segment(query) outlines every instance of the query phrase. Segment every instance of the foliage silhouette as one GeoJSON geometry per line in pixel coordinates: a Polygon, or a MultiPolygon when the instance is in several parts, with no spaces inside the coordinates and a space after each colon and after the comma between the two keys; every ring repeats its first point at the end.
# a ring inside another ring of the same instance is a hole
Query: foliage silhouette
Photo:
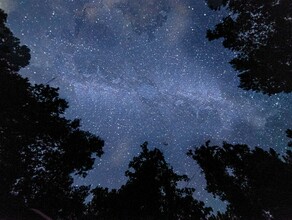
{"type": "Polygon", "coordinates": [[[244,219],[249,220],[258,219],[269,219],[270,214],[275,219],[285,219],[292,214],[292,167],[291,158],[289,155],[282,157],[272,149],[265,151],[260,148],[251,149],[246,145],[223,143],[223,147],[215,146],[211,146],[209,142],[200,147],[189,151],[188,155],[197,161],[205,175],[207,182],[207,188],[208,192],[220,197],[221,200],[229,202],[226,215],[235,216],[234,219],[244,219]]]}
{"type": "MultiPolygon", "coordinates": [[[[223,46],[234,52],[237,56],[229,63],[239,72],[240,82],[240,87],[246,90],[251,90],[270,95],[283,92],[288,93],[292,92],[292,68],[291,64],[292,48],[292,2],[288,0],[279,1],[273,0],[248,1],[220,0],[207,0],[209,7],[214,10],[219,10],[223,8],[230,12],[221,23],[217,24],[214,30],[208,30],[207,35],[209,40],[223,38],[223,46]]],[[[213,216],[214,219],[272,219],[288,219],[292,214],[292,208],[291,204],[292,198],[291,190],[292,180],[292,155],[291,150],[287,150],[286,155],[281,157],[273,150],[265,151],[260,148],[251,149],[245,145],[233,145],[224,143],[222,147],[212,146],[207,141],[206,145],[189,152],[190,156],[198,162],[206,176],[208,191],[230,203],[226,213],[213,216]]],[[[287,137],[292,139],[292,130],[287,130],[287,137]]],[[[292,147],[291,140],[287,145],[292,147]]]]}
{"type": "Polygon", "coordinates": [[[292,91],[292,2],[289,0],[276,1],[278,0],[260,0],[256,1],[248,0],[206,0],[210,8],[214,10],[218,10],[224,7],[229,13],[222,22],[217,24],[214,30],[208,30],[207,34],[208,40],[223,38],[223,46],[229,49],[235,53],[236,57],[230,62],[234,69],[239,72],[240,82],[240,87],[246,90],[251,90],[264,93],[270,95],[283,92],[288,93],[292,91]]]}
{"type": "Polygon", "coordinates": [[[2,72],[4,70],[12,72],[16,72],[20,70],[20,68],[27,66],[29,64],[30,56],[30,52],[29,48],[24,45],[20,45],[20,43],[19,39],[14,37],[12,32],[10,30],[6,25],[7,18],[7,14],[5,14],[1,9],[0,16],[0,37],[1,41],[0,48],[0,68],[2,72]]]}
{"type": "Polygon", "coordinates": [[[93,191],[94,197],[91,204],[91,209],[98,219],[129,219],[163,219],[167,220],[188,219],[206,219],[212,208],[204,208],[204,203],[198,201],[193,198],[194,188],[179,188],[177,183],[188,181],[187,175],[180,175],[175,173],[170,165],[166,162],[162,152],[158,149],[149,150],[146,142],[141,146],[142,152],[129,163],[129,168],[125,174],[129,180],[117,191],[108,191],[108,189],[97,188],[93,191]]]}
{"type": "Polygon", "coordinates": [[[86,176],[87,171],[92,168],[94,161],[94,156],[102,156],[103,141],[97,137],[80,129],[80,120],[70,120],[64,118],[64,113],[68,106],[67,102],[59,97],[58,90],[47,85],[31,85],[27,79],[21,77],[17,71],[29,64],[30,57],[29,50],[26,46],[21,46],[19,39],[15,37],[6,25],[7,16],[1,9],[0,11],[0,111],[0,217],[12,215],[17,219],[21,217],[22,209],[34,208],[39,209],[53,218],[82,214],[84,207],[83,203],[89,189],[88,187],[72,187],[73,179],[72,174],[86,176]]]}

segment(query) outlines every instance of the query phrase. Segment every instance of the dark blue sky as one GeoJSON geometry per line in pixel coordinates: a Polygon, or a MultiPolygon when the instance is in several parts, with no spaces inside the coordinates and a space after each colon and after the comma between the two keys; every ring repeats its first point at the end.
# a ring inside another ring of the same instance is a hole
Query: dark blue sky
{"type": "Polygon", "coordinates": [[[77,180],[82,183],[112,187],[119,187],[125,180],[123,175],[131,158],[139,152],[139,145],[146,141],[162,150],[168,161],[178,172],[188,174],[192,179],[188,186],[196,186],[196,196],[211,205],[216,204],[213,200],[208,202],[204,189],[204,180],[194,162],[185,155],[188,149],[193,146],[198,146],[210,139],[215,144],[224,141],[232,143],[245,143],[252,146],[273,147],[282,153],[286,146],[285,130],[292,127],[292,106],[291,95],[268,96],[244,91],[238,88],[238,78],[227,62],[235,55],[224,49],[220,41],[208,42],[205,36],[206,30],[219,22],[224,11],[216,12],[210,11],[203,0],[95,0],[0,0],[0,5],[9,15],[9,26],[17,37],[31,49],[32,60],[30,66],[21,72],[33,82],[40,83],[49,82],[50,86],[59,87],[61,96],[69,101],[70,108],[65,115],[70,118],[78,117],[82,119],[83,128],[105,139],[105,154],[96,161],[95,167],[86,180],[77,180]]]}

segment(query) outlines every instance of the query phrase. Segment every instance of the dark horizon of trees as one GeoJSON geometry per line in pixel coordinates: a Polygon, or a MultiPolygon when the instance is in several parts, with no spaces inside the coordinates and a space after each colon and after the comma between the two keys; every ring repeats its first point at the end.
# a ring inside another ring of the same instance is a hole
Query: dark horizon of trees
{"type": "Polygon", "coordinates": [[[240,83],[239,87],[245,90],[250,90],[266,94],[271,95],[283,92],[288,93],[292,93],[292,1],[287,0],[206,0],[209,7],[213,10],[225,9],[229,14],[223,18],[221,22],[217,24],[213,30],[208,30],[207,37],[210,41],[222,38],[224,47],[237,54],[230,62],[233,68],[239,73],[240,83]]]}
{"type": "MultiPolygon", "coordinates": [[[[194,159],[202,169],[206,179],[208,192],[229,203],[225,213],[219,213],[210,219],[268,220],[267,219],[287,220],[292,218],[292,150],[292,141],[289,141],[286,153],[281,156],[272,149],[266,151],[259,147],[252,149],[246,145],[238,144],[233,145],[223,142],[223,146],[210,146],[210,141],[198,148],[189,151],[188,155],[194,159]]],[[[261,0],[257,1],[247,0],[206,0],[209,7],[213,10],[225,9],[229,12],[215,28],[207,31],[207,37],[210,41],[223,38],[223,46],[236,53],[236,57],[229,62],[239,74],[240,82],[239,87],[245,90],[250,90],[270,95],[281,93],[292,93],[292,1],[286,0],[261,0]]],[[[292,130],[287,129],[287,138],[292,139],[292,130]]]]}
{"type": "MultiPolygon", "coordinates": [[[[73,179],[72,174],[85,177],[88,171],[93,168],[94,158],[102,156],[104,143],[99,137],[80,129],[80,119],[68,120],[63,115],[69,104],[59,96],[58,89],[46,85],[33,85],[19,74],[19,70],[29,64],[30,56],[29,48],[21,44],[6,25],[7,15],[0,9],[0,219],[45,219],[35,213],[40,211],[54,219],[150,219],[170,219],[202,219],[219,220],[226,219],[243,220],[292,219],[292,150],[288,148],[284,155],[280,155],[273,149],[266,151],[259,147],[254,148],[241,144],[230,144],[223,142],[223,146],[211,146],[210,142],[189,151],[188,155],[197,162],[206,178],[208,192],[229,203],[225,213],[212,214],[212,209],[193,197],[194,189],[177,187],[179,182],[189,180],[187,176],[177,174],[166,161],[162,152],[156,148],[149,150],[146,141],[141,147],[141,153],[130,161],[128,170],[124,173],[128,180],[119,190],[97,187],[91,190],[89,186],[72,187],[73,179]],[[85,199],[91,192],[94,198],[86,205],[85,199]]],[[[292,2],[288,0],[260,0],[256,2],[239,0],[206,0],[210,8],[216,10],[224,8],[231,13],[206,34],[209,40],[223,38],[223,46],[238,54],[230,63],[239,73],[241,88],[271,95],[283,92],[292,93],[291,61],[292,47],[291,27],[292,19],[292,2]]],[[[287,129],[287,137],[292,139],[292,129],[287,129]]],[[[291,139],[287,146],[292,147],[291,139]]]]}
{"type": "Polygon", "coordinates": [[[124,174],[128,178],[127,182],[118,189],[109,191],[107,188],[96,187],[93,191],[93,198],[89,206],[89,213],[94,219],[125,220],[164,220],[191,219],[196,220],[207,219],[212,209],[205,206],[203,202],[196,200],[193,196],[195,189],[187,187],[178,187],[178,183],[186,183],[190,179],[185,175],[178,175],[173,169],[165,160],[163,153],[157,148],[150,150],[147,142],[141,145],[141,150],[140,154],[132,159],[129,164],[129,168],[124,174]]]}
{"type": "MultiPolygon", "coordinates": [[[[267,151],[259,147],[251,148],[249,146],[241,144],[229,144],[224,141],[222,146],[211,146],[209,141],[200,147],[195,148],[189,151],[188,155],[196,161],[201,168],[207,183],[206,190],[214,195],[219,197],[222,201],[228,202],[226,213],[220,214],[224,219],[229,219],[225,216],[231,216],[235,219],[250,220],[259,220],[276,219],[278,220],[291,219],[292,215],[292,149],[288,149],[284,155],[281,155],[271,148],[267,151]]],[[[288,136],[291,140],[292,136],[289,130],[288,136]]]]}
{"type": "Polygon", "coordinates": [[[88,170],[92,169],[94,162],[94,157],[100,157],[103,153],[103,141],[95,135],[80,129],[80,119],[69,120],[64,117],[64,113],[69,104],[63,99],[59,97],[58,90],[47,85],[33,85],[19,74],[18,71],[29,64],[30,52],[26,46],[22,45],[6,25],[7,15],[0,9],[0,218],[22,219],[23,214],[30,208],[34,208],[43,211],[53,218],[66,218],[70,216],[80,216],[83,212],[85,199],[89,192],[89,187],[85,186],[76,187],[72,186],[73,180],[72,174],[83,177],[87,174],[88,170]]]}

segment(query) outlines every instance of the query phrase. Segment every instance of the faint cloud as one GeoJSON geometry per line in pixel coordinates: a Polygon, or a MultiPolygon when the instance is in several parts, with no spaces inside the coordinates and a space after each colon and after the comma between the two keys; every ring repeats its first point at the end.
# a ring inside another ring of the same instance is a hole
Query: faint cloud
{"type": "Polygon", "coordinates": [[[15,10],[17,6],[16,2],[13,0],[0,0],[0,8],[4,10],[7,13],[9,13],[15,10]]]}
{"type": "Polygon", "coordinates": [[[154,39],[154,32],[166,22],[168,14],[170,10],[169,1],[167,0],[123,0],[116,4],[116,7],[121,10],[125,18],[130,22],[133,29],[137,34],[141,34],[146,33],[151,41],[154,39]]]}

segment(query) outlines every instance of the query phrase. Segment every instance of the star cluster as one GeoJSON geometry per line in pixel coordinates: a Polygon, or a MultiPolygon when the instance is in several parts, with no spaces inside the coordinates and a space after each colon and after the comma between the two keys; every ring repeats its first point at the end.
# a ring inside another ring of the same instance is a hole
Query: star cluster
{"type": "Polygon", "coordinates": [[[139,145],[147,140],[152,145],[162,149],[171,165],[179,172],[193,176],[191,185],[197,187],[197,197],[207,200],[203,189],[204,180],[194,162],[185,155],[190,146],[198,146],[210,139],[214,143],[225,141],[233,143],[245,143],[252,146],[273,147],[280,151],[284,151],[286,145],[285,130],[292,127],[291,100],[288,95],[276,95],[271,97],[241,90],[237,87],[238,81],[236,74],[227,63],[234,55],[222,47],[220,42],[208,42],[205,36],[207,29],[213,27],[222,17],[224,12],[213,12],[208,9],[204,1],[182,1],[170,0],[146,1],[120,0],[69,0],[65,1],[57,0],[1,0],[0,4],[9,14],[9,25],[16,36],[31,49],[32,58],[30,66],[21,72],[33,82],[49,84],[60,89],[61,96],[69,101],[70,108],[65,115],[70,118],[78,117],[82,119],[83,128],[105,139],[105,155],[96,162],[95,168],[84,182],[90,184],[111,187],[119,187],[125,180],[123,175],[131,158],[139,152],[139,145]]]}

